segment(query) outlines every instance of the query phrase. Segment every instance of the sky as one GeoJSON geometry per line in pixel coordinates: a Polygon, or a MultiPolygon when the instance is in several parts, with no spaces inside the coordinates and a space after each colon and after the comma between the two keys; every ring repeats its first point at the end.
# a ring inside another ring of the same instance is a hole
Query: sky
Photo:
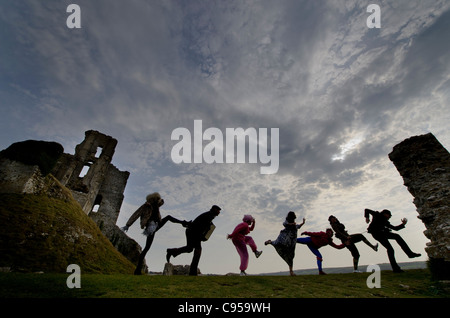
{"type": "MultiPolygon", "coordinates": [[[[257,222],[251,235],[263,254],[257,260],[251,253],[247,274],[287,271],[288,267],[271,246],[264,246],[264,240],[276,239],[288,212],[296,211],[298,223],[305,217],[307,223],[298,231],[323,231],[329,226],[328,216],[333,214],[345,225],[350,234],[362,233],[374,244],[363,215],[365,208],[392,210],[391,224],[398,225],[405,216],[409,223],[399,233],[414,251],[423,254],[418,260],[426,260],[424,228],[401,177],[387,156],[394,146],[407,138],[432,132],[445,148],[450,148],[450,132],[447,127],[450,120],[450,2],[437,0],[334,1],[288,0],[199,1],[195,0],[1,1],[0,20],[0,150],[15,142],[31,139],[60,142],[66,153],[74,153],[75,146],[83,141],[85,130],[97,130],[119,140],[112,162],[120,170],[130,172],[117,225],[122,227],[150,192],[159,192],[165,201],[160,213],[191,221],[217,203],[223,210],[214,221],[216,229],[209,241],[204,243],[199,268],[204,273],[222,274],[239,271],[239,257],[232,243],[226,237],[242,219],[244,214],[251,214],[257,222]],[[182,140],[171,137],[178,127],[191,133],[192,148],[213,146],[227,158],[234,157],[225,146],[227,129],[240,128],[258,131],[257,147],[261,152],[265,145],[280,162],[275,173],[262,174],[263,160],[221,163],[174,162],[173,151],[182,140]],[[214,141],[194,142],[195,120],[202,121],[202,131],[215,127],[214,141]],[[81,28],[69,28],[67,8],[72,2],[80,7],[81,28]],[[367,7],[374,2],[380,6],[380,28],[369,28],[367,7]],[[278,128],[278,139],[264,143],[261,132],[265,127],[270,135],[278,128]]],[[[163,271],[166,249],[185,245],[184,227],[169,222],[157,234],[146,258],[150,271],[163,271]]],[[[324,268],[352,266],[352,257],[348,249],[338,250],[326,245],[322,250],[324,268]]],[[[388,263],[384,247],[375,252],[363,243],[358,243],[361,265],[388,263]]],[[[315,258],[305,245],[297,245],[294,269],[316,268],[315,258]]],[[[127,234],[144,247],[145,239],[137,221],[127,234]]],[[[173,264],[190,264],[192,253],[171,259],[173,264]]],[[[393,241],[398,262],[411,261],[393,241]]]]}

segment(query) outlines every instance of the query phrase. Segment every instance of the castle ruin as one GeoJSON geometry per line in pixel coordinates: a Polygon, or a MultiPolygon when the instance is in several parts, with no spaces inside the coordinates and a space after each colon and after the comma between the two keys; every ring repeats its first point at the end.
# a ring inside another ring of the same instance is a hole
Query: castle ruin
{"type": "Polygon", "coordinates": [[[450,273],[450,153],[443,147],[433,134],[429,133],[425,135],[412,137],[395,146],[389,156],[403,179],[405,185],[414,198],[413,202],[422,221],[427,229],[423,232],[430,241],[425,249],[429,257],[430,267],[434,276],[440,279],[450,279],[450,273]]]}
{"type": "MultiPolygon", "coordinates": [[[[61,148],[60,152],[55,155],[58,159],[49,172],[64,186],[71,191],[73,197],[80,205],[82,209],[98,226],[102,232],[121,253],[133,263],[137,263],[141,250],[139,244],[124,233],[116,224],[124,197],[124,191],[130,174],[126,171],[120,171],[111,163],[117,143],[116,139],[94,130],[85,131],[85,138],[80,144],[76,146],[74,155],[63,153],[61,145],[51,142],[42,142],[32,141],[22,142],[26,148],[31,142],[38,147],[44,145],[47,149],[37,149],[36,152],[48,152],[48,148],[55,148],[55,144],[61,148]]],[[[4,158],[2,158],[0,168],[0,192],[39,193],[43,183],[41,173],[42,167],[4,158]]],[[[26,149],[27,154],[30,149],[26,149]]]]}

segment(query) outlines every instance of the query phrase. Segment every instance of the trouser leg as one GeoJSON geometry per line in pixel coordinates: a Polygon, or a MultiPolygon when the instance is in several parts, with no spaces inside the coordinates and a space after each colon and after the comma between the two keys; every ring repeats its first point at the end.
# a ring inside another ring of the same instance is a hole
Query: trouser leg
{"type": "Polygon", "coordinates": [[[252,251],[255,252],[257,251],[257,247],[255,242],[254,241],[252,237],[248,236],[246,236],[245,239],[245,244],[249,245],[252,251]]]}
{"type": "Polygon", "coordinates": [[[395,239],[396,241],[405,253],[410,257],[414,255],[415,254],[409,247],[402,237],[398,234],[394,233],[390,233],[389,237],[387,238],[391,239],[395,239]]]}
{"type": "Polygon", "coordinates": [[[147,236],[146,244],[139,257],[138,263],[134,273],[137,275],[140,275],[145,257],[151,246],[154,238],[154,234],[147,236]]]}
{"type": "Polygon", "coordinates": [[[170,254],[171,256],[175,257],[181,254],[185,253],[189,253],[193,251],[194,249],[193,247],[189,246],[184,246],[184,247],[168,249],[167,250],[170,254]]]}
{"type": "Polygon", "coordinates": [[[233,241],[233,242],[240,257],[240,269],[241,271],[245,271],[247,269],[248,265],[249,256],[248,254],[247,247],[245,241],[235,240],[237,241],[233,241]]]}
{"type": "Polygon", "coordinates": [[[318,249],[317,249],[310,244],[307,245],[307,246],[316,257],[317,261],[317,264],[319,272],[322,272],[322,263],[323,259],[321,254],[318,249]]]}
{"type": "Polygon", "coordinates": [[[173,223],[177,223],[182,224],[186,222],[187,221],[182,221],[175,218],[169,215],[165,216],[167,217],[162,218],[161,222],[159,222],[158,229],[162,228],[168,220],[169,221],[173,223]]]}
{"type": "Polygon", "coordinates": [[[368,241],[365,237],[361,235],[362,237],[362,239],[361,240],[367,245],[373,249],[376,250],[376,246],[368,241]]]}
{"type": "Polygon", "coordinates": [[[373,237],[382,245],[386,248],[388,257],[389,260],[393,271],[400,271],[400,268],[396,261],[395,256],[395,254],[394,250],[392,246],[389,242],[387,235],[374,235],[373,237]]]}
{"type": "Polygon", "coordinates": [[[178,248],[171,248],[167,249],[167,258],[170,258],[171,256],[175,257],[183,253],[189,253],[193,251],[195,246],[194,241],[194,234],[188,228],[185,233],[187,242],[186,246],[178,248]]]}
{"type": "Polygon", "coordinates": [[[353,257],[353,264],[354,270],[356,270],[358,269],[358,265],[360,256],[359,252],[356,246],[352,241],[349,246],[348,244],[346,247],[351,253],[353,257]]]}
{"type": "Polygon", "coordinates": [[[307,244],[311,242],[311,237],[304,237],[302,238],[297,238],[297,243],[303,244],[307,244]]]}
{"type": "Polygon", "coordinates": [[[201,246],[199,246],[194,249],[194,251],[193,258],[190,266],[190,270],[189,275],[193,276],[197,276],[197,272],[199,261],[201,256],[202,250],[201,246]]]}

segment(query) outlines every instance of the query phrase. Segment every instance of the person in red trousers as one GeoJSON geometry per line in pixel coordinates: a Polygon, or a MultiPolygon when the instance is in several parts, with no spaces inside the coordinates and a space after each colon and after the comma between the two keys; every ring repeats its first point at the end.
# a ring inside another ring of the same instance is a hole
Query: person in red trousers
{"type": "Polygon", "coordinates": [[[248,267],[249,257],[246,245],[249,245],[252,250],[257,258],[262,254],[262,251],[258,251],[255,243],[252,237],[246,236],[255,228],[255,219],[250,215],[244,215],[243,222],[237,225],[232,233],[227,235],[227,239],[231,239],[236,248],[241,260],[240,268],[241,272],[240,275],[243,276],[247,275],[245,271],[248,267]]]}

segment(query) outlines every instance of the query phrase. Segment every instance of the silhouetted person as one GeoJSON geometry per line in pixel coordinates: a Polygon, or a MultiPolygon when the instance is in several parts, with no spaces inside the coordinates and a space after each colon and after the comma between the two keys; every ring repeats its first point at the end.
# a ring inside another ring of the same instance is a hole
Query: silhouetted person
{"type": "Polygon", "coordinates": [[[303,222],[297,225],[295,221],[297,215],[291,210],[283,223],[284,229],[280,231],[279,235],[275,241],[268,240],[263,244],[267,245],[270,244],[274,247],[277,252],[289,266],[289,271],[291,276],[295,276],[293,269],[293,262],[295,255],[295,251],[297,240],[297,235],[298,231],[305,223],[305,218],[303,218],[303,222]]]}
{"type": "Polygon", "coordinates": [[[297,238],[297,243],[303,244],[307,245],[311,252],[316,256],[318,269],[319,271],[319,275],[323,275],[327,274],[322,270],[322,263],[323,259],[319,249],[324,246],[329,245],[337,249],[342,249],[346,246],[344,244],[336,245],[332,240],[333,233],[332,229],[326,229],[326,232],[304,232],[300,234],[309,236],[305,238],[297,238]]]}
{"type": "Polygon", "coordinates": [[[381,212],[373,211],[369,209],[365,209],[365,213],[366,223],[369,223],[370,221],[369,215],[372,215],[372,220],[368,228],[368,232],[378,241],[386,248],[389,260],[393,271],[397,273],[403,272],[397,263],[395,259],[395,255],[394,250],[389,241],[391,239],[395,239],[402,249],[408,256],[410,258],[414,258],[422,255],[417,253],[412,252],[407,243],[403,240],[399,234],[393,233],[392,234],[391,230],[397,231],[404,228],[407,222],[406,218],[402,219],[400,225],[396,226],[391,225],[389,221],[391,217],[391,212],[388,210],[382,210],[381,212]]]}
{"type": "Polygon", "coordinates": [[[143,234],[147,236],[146,244],[139,257],[138,263],[134,273],[136,275],[140,275],[145,257],[151,246],[156,232],[165,225],[168,220],[174,223],[179,223],[186,227],[187,221],[181,221],[169,215],[162,219],[159,208],[164,204],[164,202],[159,193],[156,192],[151,194],[147,195],[145,203],[134,212],[122,230],[126,232],[131,225],[139,218],[141,227],[144,231],[143,234]]]}
{"type": "Polygon", "coordinates": [[[340,239],[342,243],[344,243],[346,248],[350,251],[353,258],[354,273],[360,272],[358,270],[358,266],[360,255],[358,250],[355,244],[362,241],[376,252],[378,249],[378,244],[374,245],[369,242],[364,236],[364,235],[359,233],[350,235],[345,229],[345,225],[339,222],[339,221],[334,215],[330,215],[328,220],[329,220],[331,226],[335,233],[336,238],[340,239]]]}
{"type": "Polygon", "coordinates": [[[257,250],[257,246],[252,237],[247,235],[254,229],[256,223],[254,218],[250,215],[244,215],[242,223],[238,224],[235,228],[232,233],[227,235],[227,239],[231,239],[240,257],[241,262],[240,267],[242,277],[247,275],[245,271],[247,269],[249,260],[249,255],[247,249],[247,244],[251,248],[257,259],[263,252],[257,250]]]}
{"type": "Polygon", "coordinates": [[[197,274],[198,265],[201,255],[202,249],[201,242],[208,240],[205,236],[211,228],[212,222],[213,219],[220,214],[221,208],[214,204],[209,211],[202,214],[198,216],[195,220],[190,222],[187,226],[186,233],[186,237],[187,243],[185,247],[167,249],[166,259],[169,264],[171,256],[175,257],[183,253],[189,253],[194,251],[192,262],[191,262],[189,275],[196,276],[197,274]]]}

